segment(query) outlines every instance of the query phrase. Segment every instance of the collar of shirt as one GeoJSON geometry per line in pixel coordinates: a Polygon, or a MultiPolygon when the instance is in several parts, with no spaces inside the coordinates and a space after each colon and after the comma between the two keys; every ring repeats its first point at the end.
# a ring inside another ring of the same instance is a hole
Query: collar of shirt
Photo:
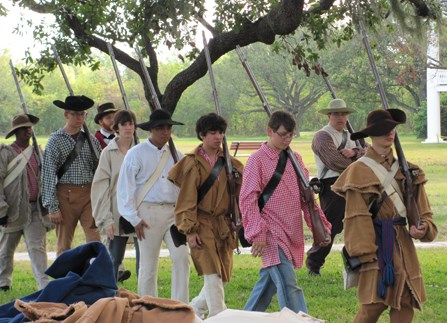
{"type": "Polygon", "coordinates": [[[109,139],[110,136],[114,134],[113,132],[111,133],[108,132],[102,128],[101,127],[100,132],[106,139],[109,139]]]}
{"type": "Polygon", "coordinates": [[[280,152],[268,146],[267,142],[264,142],[261,147],[261,150],[265,152],[268,157],[272,160],[277,159],[279,158],[280,152]]]}
{"type": "Polygon", "coordinates": [[[391,148],[388,154],[384,155],[382,155],[376,152],[372,146],[370,146],[370,156],[367,156],[372,158],[378,162],[382,165],[389,171],[395,159],[393,154],[393,150],[391,148]]]}
{"type": "Polygon", "coordinates": [[[155,150],[160,152],[160,153],[165,150],[168,150],[168,145],[166,144],[160,149],[151,142],[149,138],[146,141],[147,145],[151,148],[149,149],[155,150]]]}
{"type": "Polygon", "coordinates": [[[212,166],[210,167],[214,167],[215,164],[219,155],[220,155],[220,148],[217,152],[215,156],[209,156],[203,148],[203,146],[200,146],[198,150],[198,153],[212,166]]]}

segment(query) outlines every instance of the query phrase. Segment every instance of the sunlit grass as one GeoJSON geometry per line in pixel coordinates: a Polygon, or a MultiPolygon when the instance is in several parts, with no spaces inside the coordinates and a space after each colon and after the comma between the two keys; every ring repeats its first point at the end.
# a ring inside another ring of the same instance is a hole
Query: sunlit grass
{"type": "MultiPolygon", "coordinates": [[[[310,314],[316,317],[324,319],[328,322],[352,322],[358,307],[356,289],[343,290],[341,273],[342,263],[339,251],[334,250],[330,254],[320,277],[309,277],[304,269],[297,270],[298,284],[303,289],[310,314]]],[[[416,312],[414,322],[447,322],[447,312],[444,307],[447,302],[447,260],[445,248],[435,248],[431,249],[417,249],[423,271],[428,300],[424,304],[424,313],[416,312]]],[[[234,256],[234,271],[232,279],[226,287],[226,303],[229,308],[236,309],[242,309],[257,279],[260,266],[260,259],[245,255],[234,256]]],[[[0,304],[6,303],[16,298],[30,294],[37,290],[29,262],[25,261],[15,262],[15,267],[12,290],[5,293],[0,293],[0,304]]],[[[171,262],[169,258],[161,258],[159,269],[159,296],[169,298],[171,281],[171,262]]],[[[132,271],[132,277],[119,286],[137,292],[137,284],[135,272],[135,259],[125,259],[125,266],[132,271]]],[[[190,292],[190,299],[198,294],[203,284],[203,278],[198,276],[191,267],[190,292]]],[[[278,305],[275,297],[268,311],[279,311],[278,305]]],[[[385,313],[378,322],[389,322],[389,319],[385,313]]]]}

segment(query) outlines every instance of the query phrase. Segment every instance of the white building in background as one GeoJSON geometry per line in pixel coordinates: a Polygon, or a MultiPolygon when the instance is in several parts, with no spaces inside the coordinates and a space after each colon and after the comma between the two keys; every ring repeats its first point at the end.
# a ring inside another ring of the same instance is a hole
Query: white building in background
{"type": "Polygon", "coordinates": [[[446,142],[441,137],[441,120],[440,97],[440,92],[447,92],[447,70],[442,70],[435,67],[439,65],[440,50],[439,49],[439,31],[437,26],[432,22],[429,30],[427,52],[427,137],[424,143],[437,143],[446,142]]]}

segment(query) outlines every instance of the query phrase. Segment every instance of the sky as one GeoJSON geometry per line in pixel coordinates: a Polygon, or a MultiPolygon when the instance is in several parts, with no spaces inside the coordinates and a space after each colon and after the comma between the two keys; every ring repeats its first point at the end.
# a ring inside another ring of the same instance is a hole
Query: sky
{"type": "Polygon", "coordinates": [[[0,37],[0,56],[8,49],[14,62],[19,61],[24,58],[26,49],[30,47],[37,52],[39,50],[39,46],[34,43],[31,28],[26,28],[21,36],[13,32],[19,21],[22,16],[28,19],[32,19],[35,21],[40,21],[44,15],[31,12],[31,11],[22,9],[17,6],[12,6],[10,2],[4,4],[8,11],[8,16],[0,16],[0,24],[1,28],[0,37]]]}
{"type": "MultiPolygon", "coordinates": [[[[25,57],[25,52],[29,47],[33,53],[37,53],[42,49],[34,42],[31,28],[26,28],[21,36],[13,32],[22,17],[26,19],[31,19],[35,22],[38,22],[42,19],[52,19],[52,15],[44,15],[35,13],[29,10],[26,10],[17,6],[13,6],[9,1],[3,5],[8,9],[8,15],[5,17],[0,15],[0,25],[1,29],[0,34],[0,56],[7,50],[9,50],[12,59],[14,63],[17,63],[25,57]]],[[[164,58],[168,59],[173,53],[165,47],[161,46],[157,50],[162,61],[164,58]]],[[[200,30],[197,34],[197,39],[196,43],[201,47],[202,41],[201,27],[200,30]]],[[[207,2],[208,10],[211,10],[215,1],[209,0],[207,2]]],[[[207,32],[207,39],[211,37],[210,33],[207,32]]]]}

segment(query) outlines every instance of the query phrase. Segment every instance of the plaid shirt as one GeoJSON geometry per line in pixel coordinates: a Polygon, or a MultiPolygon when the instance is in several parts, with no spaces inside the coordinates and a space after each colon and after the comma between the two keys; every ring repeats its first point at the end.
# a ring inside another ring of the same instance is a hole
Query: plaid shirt
{"type": "MultiPolygon", "coordinates": [[[[86,140],[81,149],[79,154],[59,180],[56,173],[64,163],[70,153],[73,149],[76,143],[74,139],[61,128],[51,134],[45,149],[42,168],[42,197],[43,205],[48,208],[50,213],[54,213],[59,211],[59,204],[56,193],[56,188],[57,184],[65,184],[84,185],[92,182],[95,171],[94,157],[86,140]]],[[[98,152],[102,152],[100,146],[97,140],[92,135],[92,142],[98,152]]]]}
{"type": "MultiPolygon", "coordinates": [[[[291,259],[295,268],[301,268],[304,257],[304,246],[303,215],[307,226],[311,228],[309,209],[301,200],[301,194],[296,173],[290,160],[287,159],[286,167],[280,182],[260,213],[257,200],[275,171],[279,157],[279,153],[264,143],[259,150],[253,153],[249,158],[244,169],[242,184],[239,203],[243,218],[245,236],[249,242],[266,242],[267,246],[261,257],[263,268],[280,264],[278,247],[281,247],[288,259],[291,259]]],[[[304,166],[301,156],[295,152],[296,158],[306,177],[308,177],[308,171],[304,166]]],[[[317,204],[315,204],[326,227],[332,227],[317,204]]]]}

